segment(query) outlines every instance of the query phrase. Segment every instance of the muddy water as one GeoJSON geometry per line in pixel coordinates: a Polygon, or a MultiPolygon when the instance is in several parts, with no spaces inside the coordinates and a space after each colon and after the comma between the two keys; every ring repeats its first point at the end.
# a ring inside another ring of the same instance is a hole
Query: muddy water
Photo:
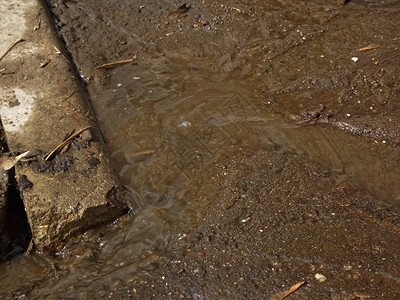
{"type": "Polygon", "coordinates": [[[50,295],[85,298],[91,290],[110,292],[114,286],[116,289],[129,283],[130,275],[146,267],[179,244],[181,239],[179,224],[183,219],[187,223],[196,222],[198,202],[197,192],[210,182],[202,176],[218,157],[231,148],[261,149],[275,144],[292,152],[301,154],[323,165],[331,172],[340,175],[350,184],[368,191],[398,207],[400,187],[396,183],[400,165],[398,155],[385,144],[371,139],[366,143],[356,136],[322,125],[301,126],[287,120],[281,115],[275,115],[262,109],[254,103],[268,104],[268,97],[261,96],[255,83],[241,79],[232,73],[210,72],[211,67],[207,63],[176,54],[167,54],[137,65],[127,65],[105,72],[107,90],[91,90],[95,111],[103,130],[104,137],[111,150],[118,171],[125,185],[135,195],[134,212],[107,227],[87,232],[76,242],[53,256],[35,253],[29,256],[22,256],[0,265],[0,294],[18,296],[32,290],[34,295],[41,298],[50,295]]]}
{"type": "Polygon", "coordinates": [[[128,66],[110,72],[111,77],[108,93],[93,91],[96,114],[102,127],[106,142],[110,147],[121,177],[126,185],[137,193],[141,203],[148,203],[161,206],[175,198],[182,199],[187,190],[197,188],[191,183],[196,180],[196,175],[212,163],[217,156],[231,147],[241,147],[257,150],[272,144],[282,146],[303,155],[323,165],[336,174],[343,175],[350,182],[371,192],[377,196],[398,206],[400,188],[397,183],[397,176],[400,166],[399,155],[388,146],[386,141],[377,141],[372,138],[366,139],[323,125],[298,125],[281,115],[269,113],[256,104],[262,103],[268,105],[268,97],[262,94],[256,84],[236,77],[231,73],[210,72],[206,62],[192,60],[188,57],[176,54],[155,58],[152,64],[140,67],[128,66]]]}

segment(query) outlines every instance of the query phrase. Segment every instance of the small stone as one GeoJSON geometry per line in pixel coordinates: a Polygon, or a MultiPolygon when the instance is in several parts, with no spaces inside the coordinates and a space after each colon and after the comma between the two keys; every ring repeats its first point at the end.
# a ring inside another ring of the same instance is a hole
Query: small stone
{"type": "Polygon", "coordinates": [[[184,122],[178,125],[178,127],[191,127],[192,123],[191,125],[191,122],[188,121],[184,121],[184,122]]]}
{"type": "Polygon", "coordinates": [[[315,279],[320,282],[324,282],[327,278],[323,275],[318,273],[316,274],[315,275],[315,279]]]}
{"type": "Polygon", "coordinates": [[[360,59],[357,57],[352,57],[351,60],[354,62],[356,62],[360,59]]]}

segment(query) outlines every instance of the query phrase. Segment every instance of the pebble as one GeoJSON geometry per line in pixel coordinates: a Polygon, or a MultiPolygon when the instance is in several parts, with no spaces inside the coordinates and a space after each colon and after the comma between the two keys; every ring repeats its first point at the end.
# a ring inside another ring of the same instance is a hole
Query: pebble
{"type": "Polygon", "coordinates": [[[180,127],[191,127],[192,124],[188,121],[184,121],[184,122],[177,126],[180,127]]]}
{"type": "Polygon", "coordinates": [[[320,282],[324,282],[327,278],[323,275],[318,273],[316,274],[315,275],[315,279],[320,282]]]}

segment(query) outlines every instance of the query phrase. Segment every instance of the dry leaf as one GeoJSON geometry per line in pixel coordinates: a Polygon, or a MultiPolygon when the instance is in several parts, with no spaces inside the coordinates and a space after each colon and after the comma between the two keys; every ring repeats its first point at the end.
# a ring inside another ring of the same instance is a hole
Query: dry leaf
{"type": "Polygon", "coordinates": [[[9,157],[3,156],[0,161],[0,167],[5,171],[6,171],[14,167],[18,162],[20,160],[26,156],[29,152],[30,151],[27,151],[15,157],[9,157]]]}

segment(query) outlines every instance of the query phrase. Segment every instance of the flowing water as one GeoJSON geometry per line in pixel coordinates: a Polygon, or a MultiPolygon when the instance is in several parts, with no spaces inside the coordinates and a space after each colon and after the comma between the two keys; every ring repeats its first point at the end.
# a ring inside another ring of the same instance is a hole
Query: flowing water
{"type": "Polygon", "coordinates": [[[300,126],[288,121],[282,116],[266,112],[261,104],[268,105],[268,98],[262,95],[256,84],[227,73],[216,72],[207,62],[194,60],[177,54],[155,57],[145,64],[124,66],[109,71],[107,89],[99,91],[91,90],[93,105],[122,181],[135,196],[135,209],[132,213],[105,227],[87,232],[78,241],[52,256],[47,254],[21,256],[0,265],[0,294],[6,295],[12,292],[36,288],[36,294],[42,298],[61,293],[66,297],[86,298],[90,296],[90,291],[109,291],[110,287],[128,284],[132,273],[142,269],[177,245],[182,237],[178,223],[183,220],[190,221],[196,218],[197,193],[209,183],[204,175],[219,155],[232,148],[262,149],[271,145],[277,145],[306,156],[311,160],[320,163],[332,172],[344,177],[352,184],[368,191],[398,207],[400,187],[396,182],[400,164],[398,155],[389,151],[387,145],[370,140],[366,143],[358,137],[339,130],[320,125],[314,126],[300,126]]]}

